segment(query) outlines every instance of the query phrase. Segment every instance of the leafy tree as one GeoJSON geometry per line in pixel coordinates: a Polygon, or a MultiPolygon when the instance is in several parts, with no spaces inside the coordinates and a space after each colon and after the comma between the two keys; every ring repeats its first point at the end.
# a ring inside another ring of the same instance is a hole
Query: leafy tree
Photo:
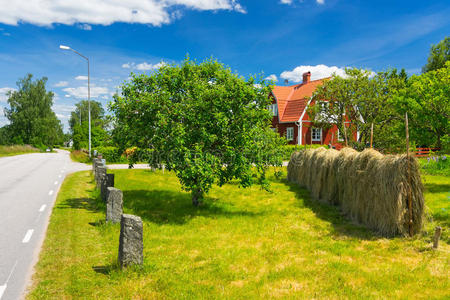
{"type": "Polygon", "coordinates": [[[379,149],[390,149],[398,147],[404,138],[400,129],[402,117],[398,112],[393,100],[398,90],[406,86],[407,75],[403,69],[398,73],[396,69],[385,72],[380,72],[374,75],[367,70],[353,69],[346,69],[346,77],[335,76],[317,89],[313,97],[315,103],[325,99],[329,103],[326,107],[315,105],[308,110],[315,122],[333,124],[337,126],[340,132],[345,134],[349,144],[362,148],[370,142],[371,125],[374,124],[374,142],[379,149]],[[360,133],[358,141],[352,141],[353,134],[357,129],[360,133]],[[344,123],[348,118],[351,122],[350,126],[344,131],[344,123]]]}
{"type": "Polygon", "coordinates": [[[408,81],[408,85],[399,94],[397,100],[400,112],[403,114],[407,111],[410,117],[410,130],[412,139],[418,144],[423,145],[434,145],[441,148],[443,146],[448,147],[449,138],[450,98],[450,61],[442,68],[419,75],[412,76],[408,81]]]}
{"type": "Polygon", "coordinates": [[[11,108],[5,108],[5,116],[9,119],[10,123],[8,129],[13,143],[20,144],[24,143],[39,146],[51,146],[62,143],[63,136],[62,125],[51,108],[53,103],[53,92],[46,92],[46,86],[47,78],[43,78],[33,81],[31,73],[17,82],[18,90],[8,92],[8,103],[11,108]]]}
{"type": "Polygon", "coordinates": [[[252,76],[247,81],[213,59],[198,64],[187,58],[180,66],[174,65],[163,67],[149,76],[133,74],[130,82],[124,84],[122,88],[122,96],[115,96],[110,108],[115,114],[116,129],[115,133],[122,148],[136,146],[150,153],[149,163],[156,167],[163,162],[169,170],[174,170],[184,189],[191,192],[193,205],[197,205],[214,183],[222,185],[233,179],[237,179],[242,187],[248,187],[256,181],[266,187],[268,183],[265,176],[268,165],[280,165],[282,152],[278,148],[285,141],[270,129],[271,116],[267,108],[271,101],[268,97],[269,89],[263,80],[260,86],[252,76]]]}
{"type": "MultiPolygon", "coordinates": [[[[75,105],[76,109],[71,112],[71,116],[69,120],[70,131],[72,135],[73,145],[74,149],[88,148],[89,128],[88,116],[89,110],[89,104],[87,100],[82,100],[75,105]]],[[[91,107],[91,139],[92,147],[97,147],[102,145],[108,140],[108,136],[106,129],[109,123],[109,119],[105,117],[104,110],[100,102],[91,100],[90,109],[91,107]]]]}
{"type": "MultiPolygon", "coordinates": [[[[80,124],[81,119],[81,123],[88,122],[89,104],[88,100],[83,100],[75,104],[75,110],[71,112],[71,115],[69,121],[70,130],[72,131],[76,124],[80,124]]],[[[100,102],[91,100],[90,106],[91,112],[91,118],[92,126],[97,126],[104,127],[106,126],[105,119],[104,110],[100,102]]]]}
{"type": "Polygon", "coordinates": [[[422,72],[424,73],[430,71],[436,70],[444,67],[446,62],[450,60],[450,37],[446,37],[436,45],[432,45],[428,59],[427,64],[422,68],[422,72]]]}

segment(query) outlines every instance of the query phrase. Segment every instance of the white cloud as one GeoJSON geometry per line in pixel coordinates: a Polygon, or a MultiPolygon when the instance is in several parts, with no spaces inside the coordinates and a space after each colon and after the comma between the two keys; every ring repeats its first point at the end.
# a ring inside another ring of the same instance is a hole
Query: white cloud
{"type": "Polygon", "coordinates": [[[274,81],[276,81],[274,82],[278,81],[278,79],[276,75],[274,74],[273,74],[269,75],[269,76],[265,78],[265,80],[274,81]]]}
{"type": "Polygon", "coordinates": [[[61,81],[59,82],[55,84],[54,83],[54,87],[63,87],[68,86],[68,82],[66,81],[61,81]]]}
{"type": "MultiPolygon", "coordinates": [[[[73,97],[81,99],[87,99],[88,94],[88,90],[86,86],[79,86],[81,87],[71,88],[73,87],[68,88],[64,88],[63,91],[67,93],[64,97],[73,97]]],[[[91,86],[90,91],[91,98],[96,98],[100,96],[101,95],[109,94],[109,92],[108,88],[104,87],[91,86]]]]}
{"type": "Polygon", "coordinates": [[[207,11],[225,10],[245,13],[244,8],[239,4],[237,0],[125,0],[121,1],[113,0],[56,0],[52,1],[32,0],[26,1],[8,1],[7,4],[3,3],[3,7],[0,11],[0,23],[11,25],[16,25],[21,22],[29,23],[41,26],[49,26],[56,23],[69,25],[80,24],[84,26],[91,24],[108,25],[117,22],[148,24],[156,26],[160,26],[164,24],[168,24],[180,15],[179,10],[183,8],[192,10],[207,11]]]}
{"type": "Polygon", "coordinates": [[[80,75],[74,78],[77,80],[88,80],[88,76],[80,75]]]}
{"type": "Polygon", "coordinates": [[[52,110],[56,113],[61,113],[59,114],[66,113],[70,113],[76,109],[77,108],[73,105],[58,104],[54,104],[52,107],[52,110]]]}
{"type": "MultiPolygon", "coordinates": [[[[280,3],[283,4],[291,5],[293,2],[293,0],[280,0],[280,3]]],[[[325,3],[325,0],[316,0],[316,3],[322,5],[325,3]]],[[[300,2],[302,2],[305,0],[300,0],[300,2]]]]}
{"type": "Polygon", "coordinates": [[[88,24],[79,24],[76,26],[80,29],[88,31],[92,30],[92,26],[88,24]]]}
{"type": "Polygon", "coordinates": [[[8,99],[7,93],[10,91],[14,91],[17,89],[6,87],[2,88],[0,88],[0,102],[6,102],[8,99]]]}
{"type": "Polygon", "coordinates": [[[332,76],[334,74],[341,76],[345,76],[345,68],[341,68],[334,66],[330,67],[322,64],[314,66],[307,66],[303,65],[297,67],[291,71],[285,71],[281,73],[280,78],[289,80],[291,82],[301,82],[303,79],[303,73],[310,71],[311,73],[311,80],[315,80],[332,76]]]}
{"type": "Polygon", "coordinates": [[[140,71],[156,70],[167,64],[164,62],[160,62],[156,64],[153,64],[145,62],[138,64],[131,62],[132,63],[127,63],[122,65],[122,68],[129,69],[136,69],[140,71]]]}

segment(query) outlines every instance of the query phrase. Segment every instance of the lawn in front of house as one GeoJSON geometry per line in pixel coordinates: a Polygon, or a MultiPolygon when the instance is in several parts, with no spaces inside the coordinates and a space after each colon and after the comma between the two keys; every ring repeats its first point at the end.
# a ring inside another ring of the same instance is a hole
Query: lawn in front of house
{"type": "MultiPolygon", "coordinates": [[[[256,186],[243,190],[236,184],[214,187],[200,208],[192,207],[189,193],[183,192],[175,176],[169,172],[141,170],[114,170],[116,187],[124,191],[124,212],[140,216],[144,223],[144,266],[121,271],[117,266],[118,245],[120,225],[104,224],[104,205],[100,202],[90,172],[78,172],[67,177],[58,196],[34,278],[30,299],[49,299],[79,298],[92,299],[213,298],[244,299],[279,298],[446,298],[450,296],[449,274],[450,247],[444,240],[438,252],[430,250],[432,232],[416,238],[382,238],[360,226],[348,222],[336,208],[310,200],[308,192],[282,179],[271,178],[272,194],[256,186]]],[[[439,219],[439,208],[447,203],[441,199],[441,192],[446,189],[446,183],[437,178],[426,176],[427,187],[426,200],[434,219],[448,230],[446,220],[439,219]]]]}

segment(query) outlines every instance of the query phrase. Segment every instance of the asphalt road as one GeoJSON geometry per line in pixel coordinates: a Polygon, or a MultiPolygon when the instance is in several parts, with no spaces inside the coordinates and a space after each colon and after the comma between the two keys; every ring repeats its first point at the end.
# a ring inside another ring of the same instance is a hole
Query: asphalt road
{"type": "Polygon", "coordinates": [[[0,287],[0,300],[19,299],[23,298],[32,273],[33,267],[37,260],[44,237],[48,222],[59,187],[67,174],[72,172],[90,169],[88,165],[71,162],[68,151],[58,151],[58,153],[39,153],[0,158],[0,287]]]}

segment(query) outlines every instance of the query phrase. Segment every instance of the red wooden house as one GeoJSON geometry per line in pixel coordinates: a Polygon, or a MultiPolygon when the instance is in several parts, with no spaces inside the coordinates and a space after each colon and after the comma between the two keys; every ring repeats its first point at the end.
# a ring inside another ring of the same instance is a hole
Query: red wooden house
{"type": "MultiPolygon", "coordinates": [[[[289,144],[296,144],[300,145],[311,144],[320,144],[329,145],[330,143],[337,148],[341,148],[344,142],[340,133],[335,124],[328,129],[315,128],[307,112],[307,108],[311,105],[316,105],[311,99],[313,94],[317,87],[323,83],[327,78],[311,81],[311,73],[307,72],[303,74],[303,82],[292,86],[275,86],[270,95],[273,100],[270,109],[273,113],[272,128],[287,139],[289,144]]],[[[357,139],[357,133],[354,133],[353,139],[357,139]]],[[[346,128],[349,124],[349,121],[346,121],[346,128]]]]}

